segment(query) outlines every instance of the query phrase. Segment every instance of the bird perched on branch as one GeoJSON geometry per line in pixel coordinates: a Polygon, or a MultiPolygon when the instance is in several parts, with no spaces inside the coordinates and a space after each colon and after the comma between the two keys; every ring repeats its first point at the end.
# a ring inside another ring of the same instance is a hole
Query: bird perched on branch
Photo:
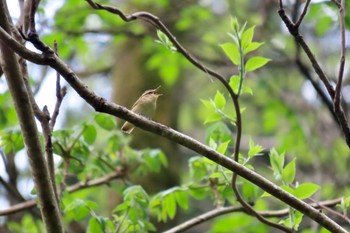
{"type": "MultiPolygon", "coordinates": [[[[134,104],[132,107],[131,111],[135,113],[139,114],[148,118],[152,118],[156,110],[156,104],[158,97],[162,95],[162,94],[157,93],[157,92],[161,86],[160,86],[155,89],[145,91],[134,104]]],[[[135,127],[134,125],[126,121],[121,128],[121,129],[124,133],[129,134],[132,132],[135,127]]]]}

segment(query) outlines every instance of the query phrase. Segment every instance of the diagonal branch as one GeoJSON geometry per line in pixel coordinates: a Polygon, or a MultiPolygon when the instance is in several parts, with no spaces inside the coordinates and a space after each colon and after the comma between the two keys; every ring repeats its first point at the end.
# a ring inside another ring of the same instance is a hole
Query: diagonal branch
{"type": "MultiPolygon", "coordinates": [[[[215,218],[222,215],[232,213],[239,212],[243,212],[247,213],[245,208],[243,207],[220,207],[222,208],[217,208],[195,217],[164,232],[165,233],[177,233],[182,232],[211,219],[215,218]]],[[[288,208],[285,209],[273,211],[262,211],[258,212],[259,214],[260,215],[266,218],[271,218],[276,217],[280,218],[283,217],[288,216],[289,212],[288,208]]],[[[314,207],[318,209],[321,209],[325,207],[332,207],[340,203],[341,202],[341,198],[337,198],[337,199],[310,204],[314,207]]]]}

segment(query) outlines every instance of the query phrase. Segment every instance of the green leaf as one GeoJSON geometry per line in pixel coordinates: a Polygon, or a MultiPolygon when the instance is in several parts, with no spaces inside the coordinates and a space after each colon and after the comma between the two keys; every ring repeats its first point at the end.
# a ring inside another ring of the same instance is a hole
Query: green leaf
{"type": "Polygon", "coordinates": [[[255,70],[263,66],[268,62],[271,60],[263,57],[256,56],[249,59],[245,65],[245,68],[246,72],[254,71],[255,70]]]}
{"type": "Polygon", "coordinates": [[[240,55],[238,47],[235,44],[231,43],[224,43],[226,44],[221,44],[220,46],[224,51],[225,53],[229,58],[234,65],[239,65],[240,63],[240,55]]]}
{"type": "Polygon", "coordinates": [[[213,138],[209,138],[209,147],[215,150],[216,150],[217,146],[217,144],[213,138]]]}
{"type": "Polygon", "coordinates": [[[204,124],[211,123],[209,122],[214,122],[218,121],[222,119],[222,115],[216,112],[213,113],[207,116],[207,118],[205,120],[204,124]]]}
{"type": "Polygon", "coordinates": [[[222,143],[218,146],[216,150],[220,153],[222,154],[226,154],[225,153],[229,144],[231,140],[229,140],[227,141],[222,143]]]}
{"type": "Polygon", "coordinates": [[[167,43],[169,39],[168,38],[161,30],[157,30],[157,35],[161,42],[167,43]]]}
{"type": "Polygon", "coordinates": [[[316,35],[320,36],[324,36],[328,31],[334,24],[333,19],[334,18],[328,15],[323,15],[325,16],[320,17],[317,21],[315,28],[316,35]]]}
{"type": "Polygon", "coordinates": [[[235,93],[239,92],[238,91],[240,81],[240,77],[238,75],[235,75],[231,76],[229,83],[230,86],[235,93]]]}
{"type": "Polygon", "coordinates": [[[308,198],[314,194],[320,187],[318,185],[311,183],[306,183],[299,185],[295,190],[295,196],[301,199],[305,199],[308,198]]]}
{"type": "Polygon", "coordinates": [[[232,29],[236,32],[238,32],[240,27],[238,21],[236,17],[231,17],[231,25],[232,29]]]}
{"type": "Polygon", "coordinates": [[[96,114],[95,119],[96,123],[102,128],[108,131],[110,131],[114,129],[116,125],[115,121],[113,119],[115,118],[109,115],[100,113],[102,114],[96,114]]]}
{"type": "Polygon", "coordinates": [[[226,103],[226,101],[224,95],[219,91],[217,91],[215,96],[214,99],[215,104],[217,108],[222,109],[225,107],[226,103]]]}
{"type": "Polygon", "coordinates": [[[283,153],[279,154],[274,148],[270,151],[269,155],[271,167],[272,167],[274,174],[276,180],[281,180],[282,176],[282,174],[284,163],[285,154],[283,153]]]}
{"type": "Polygon", "coordinates": [[[262,151],[263,151],[264,148],[260,145],[255,145],[253,140],[250,138],[249,144],[249,148],[248,155],[250,157],[252,157],[256,155],[262,151]]]}
{"type": "Polygon", "coordinates": [[[253,95],[253,91],[250,87],[243,85],[243,89],[242,93],[247,93],[251,95],[253,95]]]}
{"type": "Polygon", "coordinates": [[[185,191],[181,190],[179,190],[174,194],[175,196],[176,202],[178,203],[181,208],[186,209],[188,208],[188,197],[185,191]]]}
{"type": "Polygon", "coordinates": [[[241,40],[242,47],[245,48],[251,44],[253,38],[255,26],[253,26],[251,27],[245,31],[242,35],[241,40]]]}
{"type": "Polygon", "coordinates": [[[282,173],[282,181],[286,184],[288,185],[293,183],[295,177],[296,169],[295,163],[296,159],[295,158],[285,166],[282,173]]]}
{"type": "Polygon", "coordinates": [[[295,190],[290,187],[283,185],[279,186],[284,190],[293,195],[295,195],[295,190]]]}
{"type": "Polygon", "coordinates": [[[243,55],[249,54],[248,53],[253,51],[257,49],[263,44],[265,43],[253,42],[251,43],[247,46],[248,47],[243,48],[243,55]]]}
{"type": "Polygon", "coordinates": [[[212,179],[218,178],[222,178],[222,173],[220,172],[215,172],[213,173],[208,177],[212,179]]]}
{"type": "Polygon", "coordinates": [[[214,111],[215,109],[215,103],[211,101],[201,99],[201,101],[204,105],[205,107],[209,109],[214,111]]]}
{"type": "Polygon", "coordinates": [[[245,199],[249,201],[250,202],[254,202],[257,197],[257,193],[258,189],[255,185],[250,182],[244,179],[242,189],[242,193],[245,199]]]}
{"type": "Polygon", "coordinates": [[[83,133],[83,137],[86,143],[88,143],[90,145],[94,143],[96,139],[97,133],[96,129],[94,125],[89,124],[85,126],[85,129],[83,133]]]}
{"type": "Polygon", "coordinates": [[[295,211],[294,214],[294,224],[293,228],[296,232],[297,231],[302,220],[303,216],[303,214],[301,212],[297,211],[295,211]]]}
{"type": "Polygon", "coordinates": [[[174,196],[172,193],[168,195],[164,198],[163,203],[163,207],[165,208],[168,215],[171,219],[173,219],[176,213],[176,201],[174,196]]]}

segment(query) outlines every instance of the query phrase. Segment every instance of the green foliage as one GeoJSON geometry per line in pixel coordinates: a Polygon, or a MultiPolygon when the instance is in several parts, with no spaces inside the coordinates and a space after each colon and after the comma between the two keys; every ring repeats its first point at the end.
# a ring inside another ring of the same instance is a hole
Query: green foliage
{"type": "MultiPolygon", "coordinates": [[[[246,61],[245,55],[259,48],[263,44],[256,42],[252,42],[253,39],[255,26],[251,27],[246,30],[246,22],[241,28],[236,18],[231,18],[231,25],[233,30],[233,34],[229,32],[229,36],[233,39],[233,43],[227,43],[220,45],[233,64],[238,66],[239,74],[231,77],[232,85],[230,80],[231,88],[236,92],[238,96],[242,93],[243,81],[247,74],[247,73],[255,70],[265,65],[265,64],[271,60],[260,56],[252,57],[246,61]],[[239,81],[238,88],[237,87],[237,77],[239,81]]],[[[249,92],[251,92],[251,88],[249,92]]]]}
{"type": "Polygon", "coordinates": [[[16,127],[17,128],[8,128],[7,130],[1,131],[0,132],[0,147],[3,147],[4,149],[4,153],[7,154],[12,153],[16,153],[24,148],[23,138],[20,130],[16,127]]]}
{"type": "Polygon", "coordinates": [[[310,5],[309,12],[307,15],[307,19],[313,22],[315,25],[314,27],[316,35],[320,36],[324,36],[334,25],[335,23],[334,16],[336,13],[336,9],[332,7],[328,6],[324,4],[315,3],[310,5]]]}
{"type": "Polygon", "coordinates": [[[350,206],[350,198],[349,196],[344,198],[342,198],[341,203],[337,205],[337,206],[342,212],[344,216],[347,216],[348,210],[350,206]]]}
{"type": "Polygon", "coordinates": [[[95,118],[96,123],[102,128],[108,131],[109,131],[113,130],[116,126],[115,121],[112,119],[114,118],[109,115],[103,114],[97,114],[95,118]]]}
{"type": "Polygon", "coordinates": [[[44,232],[44,226],[42,222],[40,220],[33,218],[33,216],[29,214],[25,214],[22,218],[20,222],[9,222],[7,225],[10,231],[16,233],[29,233],[40,232],[44,232]]]}
{"type": "MultiPolygon", "coordinates": [[[[3,129],[12,126],[16,126],[14,125],[18,124],[17,118],[13,105],[12,101],[9,101],[10,97],[10,95],[9,91],[5,91],[5,92],[0,94],[0,129],[3,129]]],[[[2,81],[0,79],[0,85],[4,85],[2,81]]]]}
{"type": "Polygon", "coordinates": [[[166,48],[172,52],[176,52],[177,48],[173,46],[173,44],[166,35],[162,31],[158,30],[157,31],[157,35],[159,40],[156,40],[157,43],[161,44],[166,48]]]}
{"type": "Polygon", "coordinates": [[[220,232],[224,233],[235,232],[244,232],[251,233],[258,232],[265,233],[269,232],[269,228],[265,225],[258,222],[253,218],[247,218],[246,214],[238,213],[232,213],[234,214],[229,214],[218,218],[214,220],[214,223],[209,230],[208,233],[215,233],[220,232]]]}

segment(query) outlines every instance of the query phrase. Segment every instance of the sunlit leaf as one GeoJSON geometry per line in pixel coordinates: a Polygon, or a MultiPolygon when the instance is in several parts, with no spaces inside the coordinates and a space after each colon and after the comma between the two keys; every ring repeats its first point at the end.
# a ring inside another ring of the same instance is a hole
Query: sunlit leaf
{"type": "Polygon", "coordinates": [[[252,41],[254,33],[255,26],[253,26],[247,29],[247,30],[243,32],[241,40],[242,47],[245,48],[248,46],[249,46],[252,41]]]}
{"type": "Polygon", "coordinates": [[[102,128],[108,131],[110,131],[114,129],[116,125],[115,121],[113,120],[112,116],[110,116],[106,114],[98,114],[95,116],[95,120],[98,125],[102,128]]]}
{"type": "Polygon", "coordinates": [[[294,158],[293,160],[286,165],[283,169],[282,176],[282,180],[284,183],[289,185],[289,184],[293,183],[295,177],[296,169],[295,163],[296,159],[294,158]]]}
{"type": "Polygon", "coordinates": [[[308,198],[314,194],[320,187],[318,185],[311,183],[306,183],[299,185],[295,190],[295,196],[301,199],[305,199],[308,198]]]}
{"type": "Polygon", "coordinates": [[[263,43],[255,42],[253,42],[251,43],[244,48],[243,49],[243,54],[246,55],[246,54],[255,50],[259,48],[263,43]]]}
{"type": "Polygon", "coordinates": [[[86,143],[90,144],[90,145],[94,143],[96,139],[97,135],[97,133],[96,129],[94,125],[88,124],[90,125],[86,125],[83,133],[83,137],[86,143]]]}
{"type": "Polygon", "coordinates": [[[175,198],[173,194],[170,194],[166,196],[163,201],[164,203],[163,208],[165,208],[168,215],[172,220],[175,216],[176,212],[176,202],[175,198]]]}
{"type": "Polygon", "coordinates": [[[238,91],[240,81],[240,77],[238,75],[235,75],[231,76],[229,83],[230,86],[235,93],[239,92],[238,91]]]}
{"type": "Polygon", "coordinates": [[[215,96],[214,99],[215,104],[217,108],[222,109],[224,108],[226,104],[226,100],[223,94],[219,91],[217,91],[215,96]]]}
{"type": "Polygon", "coordinates": [[[248,155],[250,157],[252,157],[256,155],[262,151],[263,151],[264,148],[263,147],[259,145],[255,145],[254,141],[250,138],[249,144],[249,148],[248,155]]]}
{"type": "Polygon", "coordinates": [[[245,68],[246,72],[253,71],[263,66],[268,62],[271,60],[263,57],[256,56],[249,59],[245,65],[245,68]]]}
{"type": "Polygon", "coordinates": [[[240,55],[238,47],[235,44],[231,43],[224,43],[226,44],[221,44],[220,46],[224,51],[226,55],[230,58],[231,62],[235,65],[239,65],[240,63],[240,55]]]}
{"type": "Polygon", "coordinates": [[[231,140],[229,140],[227,141],[222,143],[218,146],[216,150],[220,153],[222,154],[226,154],[225,153],[229,144],[231,140]]]}
{"type": "Polygon", "coordinates": [[[178,203],[181,208],[186,209],[188,208],[188,197],[185,191],[179,190],[174,194],[175,196],[176,202],[178,203]]]}

